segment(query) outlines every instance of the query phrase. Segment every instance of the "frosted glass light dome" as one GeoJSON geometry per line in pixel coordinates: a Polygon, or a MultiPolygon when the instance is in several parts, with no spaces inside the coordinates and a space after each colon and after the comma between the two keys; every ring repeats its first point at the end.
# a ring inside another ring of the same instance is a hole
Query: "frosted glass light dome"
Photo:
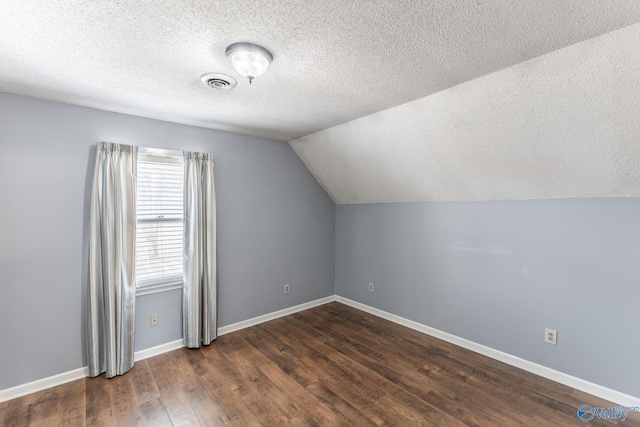
{"type": "Polygon", "coordinates": [[[249,43],[235,43],[227,46],[225,53],[235,70],[240,74],[248,78],[250,85],[254,78],[260,77],[265,73],[273,58],[270,52],[261,46],[249,43]]]}

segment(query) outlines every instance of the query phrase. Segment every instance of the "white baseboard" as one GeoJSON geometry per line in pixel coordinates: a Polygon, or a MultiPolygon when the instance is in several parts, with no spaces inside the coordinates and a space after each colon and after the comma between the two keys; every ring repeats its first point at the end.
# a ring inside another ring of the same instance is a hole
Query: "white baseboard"
{"type": "Polygon", "coordinates": [[[77,380],[88,376],[88,369],[86,366],[42,379],[23,384],[6,389],[0,391],[0,402],[6,401],[29,394],[77,380]]]}
{"type": "MultiPolygon", "coordinates": [[[[0,391],[0,403],[56,386],[87,377],[88,375],[88,366],[77,369],[6,389],[0,391]]],[[[335,301],[335,294],[327,297],[305,303],[236,323],[218,328],[218,335],[223,335],[281,317],[331,302],[335,301]]],[[[182,338],[181,339],[150,348],[135,352],[133,360],[138,361],[178,349],[184,346],[182,338]]]]}
{"type": "Polygon", "coordinates": [[[155,356],[178,349],[184,347],[183,339],[177,340],[146,349],[135,352],[134,357],[135,362],[139,361],[155,356]]]}
{"type": "Polygon", "coordinates": [[[367,305],[336,295],[336,301],[360,310],[434,337],[491,358],[551,380],[615,403],[621,405],[633,407],[640,406],[640,399],[555,370],[471,341],[439,330],[401,317],[367,305]]]}
{"type": "MultiPolygon", "coordinates": [[[[218,328],[217,335],[220,336],[252,326],[308,309],[335,301],[337,297],[334,295],[326,297],[270,313],[218,328]]],[[[184,347],[183,339],[178,340],[147,349],[139,351],[135,353],[135,361],[141,360],[165,353],[170,351],[184,347]]]]}
{"type": "Polygon", "coordinates": [[[331,302],[336,301],[336,296],[334,295],[323,298],[298,305],[281,310],[256,317],[219,328],[218,329],[218,336],[223,335],[249,327],[285,316],[331,302]]]}

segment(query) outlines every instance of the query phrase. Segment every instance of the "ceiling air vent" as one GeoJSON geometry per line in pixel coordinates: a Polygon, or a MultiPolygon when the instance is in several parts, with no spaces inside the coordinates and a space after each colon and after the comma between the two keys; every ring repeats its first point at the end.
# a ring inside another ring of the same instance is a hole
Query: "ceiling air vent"
{"type": "Polygon", "coordinates": [[[234,88],[237,84],[237,81],[233,78],[223,74],[209,73],[201,76],[201,81],[208,86],[214,89],[225,90],[234,88]]]}

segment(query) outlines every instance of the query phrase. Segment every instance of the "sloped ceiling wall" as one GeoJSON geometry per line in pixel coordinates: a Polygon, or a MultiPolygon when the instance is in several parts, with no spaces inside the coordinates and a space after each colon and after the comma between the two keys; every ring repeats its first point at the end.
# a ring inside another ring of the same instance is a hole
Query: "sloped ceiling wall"
{"type": "Polygon", "coordinates": [[[640,197],[640,23],[588,40],[462,84],[424,98],[291,141],[291,145],[337,204],[465,200],[625,197],[640,197]]]}

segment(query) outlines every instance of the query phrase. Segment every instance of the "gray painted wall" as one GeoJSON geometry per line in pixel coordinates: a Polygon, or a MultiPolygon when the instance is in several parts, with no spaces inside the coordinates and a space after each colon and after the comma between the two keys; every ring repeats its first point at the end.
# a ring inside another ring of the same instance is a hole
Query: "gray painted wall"
{"type": "MultiPolygon", "coordinates": [[[[335,253],[335,293],[581,378],[636,396],[640,395],[640,366],[636,361],[640,346],[634,338],[640,319],[636,306],[640,296],[640,199],[559,200],[341,205],[337,209],[286,143],[2,94],[0,98],[0,390],[84,366],[84,313],[88,210],[96,141],[104,140],[163,148],[213,152],[216,158],[219,237],[219,325],[225,325],[333,294],[335,253]],[[557,348],[542,342],[545,326],[560,330],[557,348]],[[284,282],[293,285],[289,296],[281,293],[284,282]],[[375,293],[366,292],[368,281],[375,283],[375,293]]],[[[138,297],[136,351],[181,338],[180,290],[138,297]],[[150,314],[160,314],[160,326],[152,329],[149,325],[150,314]]]]}
{"type": "MultiPolygon", "coordinates": [[[[85,366],[84,319],[87,237],[90,191],[96,144],[100,140],[170,149],[210,152],[215,155],[218,211],[219,279],[219,327],[334,294],[334,236],[335,206],[287,143],[283,142],[181,125],[10,95],[0,95],[0,390],[85,366]],[[291,294],[283,295],[284,283],[291,283],[291,294]]],[[[180,315],[181,291],[138,297],[136,325],[136,351],[181,338],[180,315]],[[149,314],[160,314],[160,327],[150,329],[149,314]]]]}
{"type": "Polygon", "coordinates": [[[336,216],[336,294],[583,379],[635,396],[640,396],[640,375],[638,329],[640,322],[640,198],[603,199],[338,205],[336,216]],[[558,330],[558,346],[552,346],[543,341],[545,327],[558,330]],[[367,292],[367,282],[374,282],[374,293],[367,292]]]}

